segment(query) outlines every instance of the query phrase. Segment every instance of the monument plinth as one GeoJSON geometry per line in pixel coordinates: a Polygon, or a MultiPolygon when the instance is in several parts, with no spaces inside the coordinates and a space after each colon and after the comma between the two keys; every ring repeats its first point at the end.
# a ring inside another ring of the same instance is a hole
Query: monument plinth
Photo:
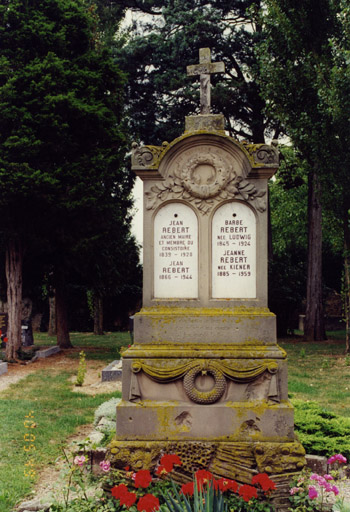
{"type": "MultiPolygon", "coordinates": [[[[281,490],[293,473],[304,467],[304,450],[294,437],[293,408],[288,400],[286,354],[277,344],[275,316],[267,308],[267,182],[278,167],[278,152],[276,146],[243,144],[224,134],[222,116],[212,116],[207,108],[210,97],[203,93],[201,98],[202,114],[186,120],[186,131],[181,137],[160,147],[132,145],[132,169],[144,182],[144,264],[143,309],[134,317],[134,345],[123,353],[123,375],[122,400],[117,409],[117,437],[111,448],[118,466],[129,465],[134,469],[155,466],[163,452],[178,453],[184,462],[174,476],[180,481],[191,480],[194,467],[208,469],[217,475],[248,483],[255,472],[268,472],[281,490]]],[[[200,69],[201,78],[210,67],[206,50],[206,65],[200,69]]]]}

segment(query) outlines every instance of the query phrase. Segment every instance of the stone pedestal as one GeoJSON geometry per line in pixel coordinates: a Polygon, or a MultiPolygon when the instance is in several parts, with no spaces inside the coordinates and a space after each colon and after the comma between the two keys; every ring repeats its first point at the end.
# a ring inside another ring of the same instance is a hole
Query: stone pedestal
{"type": "Polygon", "coordinates": [[[305,465],[305,452],[294,436],[293,408],[288,400],[286,355],[276,342],[276,319],[267,306],[267,182],[278,166],[278,154],[275,146],[241,144],[224,134],[222,117],[206,115],[187,119],[185,134],[169,144],[165,142],[161,147],[133,145],[132,168],[144,180],[144,273],[143,308],[134,318],[134,344],[123,353],[122,401],[117,408],[117,436],[111,447],[114,463],[120,467],[128,465],[134,470],[155,467],[164,452],[179,454],[184,463],[175,475],[179,482],[192,479],[193,469],[208,468],[215,476],[233,478],[242,483],[249,483],[256,472],[267,472],[276,482],[279,490],[276,496],[286,496],[286,486],[292,475],[305,465]]]}

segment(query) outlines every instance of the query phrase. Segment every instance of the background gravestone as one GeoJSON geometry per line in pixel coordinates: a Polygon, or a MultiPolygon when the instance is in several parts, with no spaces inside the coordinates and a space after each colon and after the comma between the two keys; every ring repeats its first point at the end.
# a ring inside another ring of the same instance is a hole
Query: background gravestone
{"type": "Polygon", "coordinates": [[[221,69],[211,63],[209,49],[203,49],[200,55],[200,65],[190,68],[190,73],[199,72],[201,79],[201,115],[186,118],[185,134],[162,147],[133,145],[132,168],[144,182],[144,269],[143,308],[134,318],[134,344],[123,353],[122,401],[117,408],[117,436],[111,447],[114,463],[120,467],[128,465],[135,470],[156,465],[162,453],[178,453],[184,464],[172,475],[179,481],[189,481],[195,468],[207,468],[217,477],[231,478],[249,484],[254,473],[263,472],[269,473],[277,484],[276,504],[284,503],[291,475],[305,465],[304,449],[295,439],[293,409],[288,399],[286,353],[276,344],[276,318],[267,308],[267,182],[278,167],[278,152],[275,146],[243,144],[225,135],[223,115],[211,115],[208,76],[221,69]]]}

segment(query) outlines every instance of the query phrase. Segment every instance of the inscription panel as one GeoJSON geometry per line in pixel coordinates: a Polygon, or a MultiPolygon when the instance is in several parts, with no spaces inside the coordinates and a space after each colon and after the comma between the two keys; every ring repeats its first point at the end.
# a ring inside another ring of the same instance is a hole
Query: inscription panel
{"type": "Polygon", "coordinates": [[[154,298],[198,298],[198,221],[195,213],[191,208],[182,203],[168,203],[157,212],[154,221],[154,298]]]}
{"type": "Polygon", "coordinates": [[[225,204],[216,210],[212,220],[212,298],[256,298],[256,219],[252,210],[244,204],[235,202],[225,204]]]}

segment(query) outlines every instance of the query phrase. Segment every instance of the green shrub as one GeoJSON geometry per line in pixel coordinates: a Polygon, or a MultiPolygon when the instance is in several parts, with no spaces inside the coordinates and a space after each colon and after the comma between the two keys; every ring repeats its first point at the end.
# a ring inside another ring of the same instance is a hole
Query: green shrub
{"type": "Polygon", "coordinates": [[[79,352],[79,363],[76,381],[75,384],[77,386],[82,386],[84,382],[85,377],[87,370],[86,360],[86,356],[84,351],[79,352]]]}
{"type": "Polygon", "coordinates": [[[307,453],[321,455],[328,457],[335,453],[341,453],[348,458],[350,457],[350,418],[340,416],[323,408],[315,402],[307,402],[291,399],[295,412],[295,425],[297,434],[307,453]]]}

